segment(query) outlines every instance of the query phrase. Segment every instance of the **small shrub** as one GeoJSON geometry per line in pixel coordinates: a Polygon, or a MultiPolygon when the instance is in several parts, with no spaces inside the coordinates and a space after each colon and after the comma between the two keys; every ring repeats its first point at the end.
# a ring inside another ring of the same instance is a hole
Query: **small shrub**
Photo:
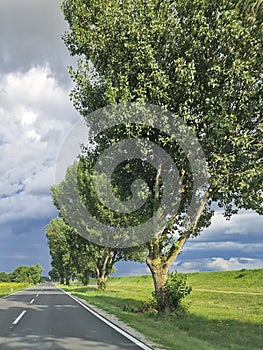
{"type": "Polygon", "coordinates": [[[180,278],[178,275],[176,270],[174,272],[170,274],[170,277],[168,281],[166,286],[170,304],[171,312],[181,314],[186,313],[188,308],[189,308],[189,303],[188,306],[186,304],[182,304],[183,299],[188,295],[191,293],[192,289],[191,287],[187,286],[187,276],[183,274],[180,278]]]}
{"type": "Polygon", "coordinates": [[[245,277],[246,275],[247,270],[243,268],[244,269],[241,269],[239,274],[235,277],[236,279],[239,278],[245,277]]]}
{"type": "MultiPolygon", "coordinates": [[[[184,298],[191,293],[192,289],[191,287],[187,286],[187,275],[178,276],[177,271],[175,271],[169,275],[168,281],[166,285],[166,291],[168,294],[171,312],[172,313],[178,316],[183,316],[187,313],[191,303],[182,302],[184,298]]],[[[147,312],[145,311],[157,312],[158,309],[157,304],[157,299],[158,297],[155,292],[152,292],[152,297],[143,302],[140,308],[136,309],[136,312],[147,312]]]]}
{"type": "Polygon", "coordinates": [[[141,304],[140,309],[139,307],[140,312],[148,312],[146,311],[156,312],[157,310],[157,303],[155,298],[153,297],[151,298],[149,298],[141,304]]]}

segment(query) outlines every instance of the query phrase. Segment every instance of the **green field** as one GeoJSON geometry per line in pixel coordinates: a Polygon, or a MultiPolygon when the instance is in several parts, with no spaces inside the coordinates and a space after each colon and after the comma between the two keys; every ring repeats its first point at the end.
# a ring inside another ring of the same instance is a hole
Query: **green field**
{"type": "Polygon", "coordinates": [[[1,283],[0,281],[0,298],[2,297],[10,294],[24,289],[29,287],[31,285],[28,283],[15,283],[11,282],[1,283]]]}
{"type": "Polygon", "coordinates": [[[262,349],[263,339],[263,269],[245,270],[237,271],[192,273],[188,274],[188,284],[194,289],[186,301],[191,303],[189,312],[185,317],[168,316],[161,318],[153,313],[136,313],[123,311],[124,307],[138,308],[143,301],[150,297],[153,289],[151,276],[123,277],[110,278],[106,293],[99,292],[93,287],[72,286],[63,288],[75,295],[115,315],[120,319],[145,335],[153,341],[162,345],[165,349],[186,350],[202,350],[211,349],[226,350],[230,349],[241,350],[257,350],[262,349]]]}

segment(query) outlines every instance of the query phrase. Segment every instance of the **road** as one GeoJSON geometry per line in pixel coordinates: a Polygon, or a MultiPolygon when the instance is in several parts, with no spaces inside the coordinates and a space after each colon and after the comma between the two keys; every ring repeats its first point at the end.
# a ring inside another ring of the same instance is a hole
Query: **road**
{"type": "Polygon", "coordinates": [[[0,299],[0,350],[19,349],[19,350],[34,349],[50,349],[54,350],[61,349],[80,350],[84,349],[105,350],[150,350],[151,348],[146,346],[135,339],[130,340],[128,334],[119,329],[114,329],[114,325],[108,324],[106,320],[95,315],[83,304],[70,296],[52,284],[46,284],[34,287],[0,299]]]}

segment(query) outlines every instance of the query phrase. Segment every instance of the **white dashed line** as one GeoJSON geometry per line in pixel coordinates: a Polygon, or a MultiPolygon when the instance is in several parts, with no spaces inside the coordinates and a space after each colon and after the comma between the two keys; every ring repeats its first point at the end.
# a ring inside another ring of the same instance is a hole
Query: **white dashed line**
{"type": "Polygon", "coordinates": [[[23,311],[22,311],[20,315],[19,315],[13,323],[13,325],[16,325],[21,319],[27,311],[25,310],[23,311]]]}

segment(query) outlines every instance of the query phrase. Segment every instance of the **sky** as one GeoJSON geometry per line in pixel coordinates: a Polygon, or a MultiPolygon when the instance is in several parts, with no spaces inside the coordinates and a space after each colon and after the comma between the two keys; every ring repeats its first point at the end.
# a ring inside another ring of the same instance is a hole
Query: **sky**
{"type": "MultiPolygon", "coordinates": [[[[67,65],[74,64],[74,60],[69,54],[61,38],[67,26],[60,9],[60,0],[0,0],[0,176],[0,271],[11,271],[17,266],[41,263],[47,275],[50,268],[50,258],[45,235],[45,225],[58,214],[51,200],[50,188],[54,183],[55,166],[58,153],[64,139],[71,129],[81,118],[74,109],[69,99],[69,94],[73,84],[67,72],[67,65]]],[[[263,268],[263,218],[252,211],[242,211],[229,221],[225,221],[221,212],[217,211],[210,226],[197,238],[188,241],[179,257],[173,264],[172,268],[181,272],[227,270],[247,268],[263,268]]],[[[121,262],[116,265],[118,275],[132,275],[149,273],[147,265],[129,262],[121,262]]]]}

